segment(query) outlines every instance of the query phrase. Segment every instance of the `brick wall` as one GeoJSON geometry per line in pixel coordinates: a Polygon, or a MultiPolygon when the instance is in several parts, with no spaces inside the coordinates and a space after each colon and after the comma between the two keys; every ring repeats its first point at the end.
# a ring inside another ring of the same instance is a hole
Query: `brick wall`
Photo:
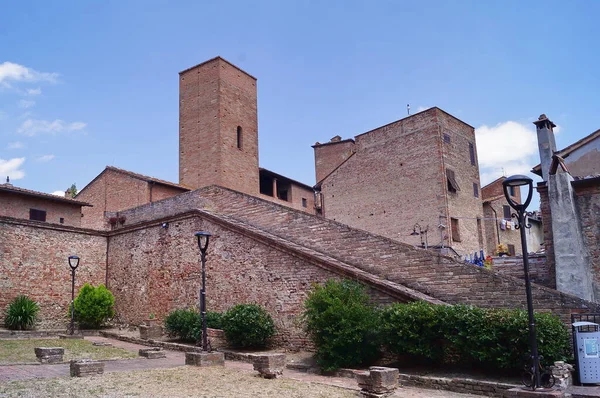
{"type": "Polygon", "coordinates": [[[39,303],[41,308],[39,328],[61,328],[66,326],[68,309],[71,298],[71,275],[67,259],[71,255],[78,255],[81,259],[76,275],[76,294],[81,286],[86,282],[96,285],[105,282],[106,252],[106,238],[94,231],[0,217],[0,322],[4,321],[5,313],[8,303],[18,295],[25,294],[39,303]]]}
{"type": "MultiPolygon", "coordinates": [[[[516,218],[511,218],[512,225],[511,229],[506,228],[503,231],[500,225],[504,217],[503,206],[509,206],[504,196],[499,198],[485,203],[484,208],[486,218],[485,222],[487,234],[490,238],[487,239],[487,249],[486,253],[492,255],[496,254],[496,247],[499,235],[500,243],[507,245],[513,245],[515,250],[515,254],[522,255],[522,250],[519,230],[515,228],[516,218]],[[494,216],[498,216],[497,220],[493,220],[494,216]]],[[[511,214],[515,212],[511,207],[511,214]]]]}
{"type": "MultiPolygon", "coordinates": [[[[504,196],[503,186],[502,184],[506,177],[501,177],[496,180],[482,188],[482,199],[485,200],[498,197],[500,196],[504,196]]],[[[514,187],[512,198],[514,200],[518,203],[521,203],[521,196],[520,187],[514,187]]]]}
{"type": "MultiPolygon", "coordinates": [[[[551,277],[546,260],[546,256],[542,254],[537,254],[535,255],[529,255],[529,270],[531,282],[554,289],[556,286],[555,278],[551,277]]],[[[493,271],[503,275],[509,275],[520,279],[524,279],[523,259],[520,255],[519,257],[493,257],[493,271]]]]}
{"type": "Polygon", "coordinates": [[[60,218],[64,219],[63,225],[72,226],[80,226],[82,221],[82,209],[81,205],[54,201],[42,198],[38,198],[10,192],[0,191],[0,216],[10,217],[29,220],[30,214],[30,209],[34,209],[46,211],[46,223],[60,224],[60,218]]]}
{"type": "Polygon", "coordinates": [[[256,78],[218,57],[180,73],[180,138],[179,177],[180,183],[195,188],[217,184],[255,195],[259,192],[257,101],[256,78]],[[238,148],[237,129],[241,127],[241,148],[238,148]]]}
{"type": "Polygon", "coordinates": [[[600,296],[600,184],[598,181],[593,185],[575,185],[576,203],[581,225],[585,245],[589,253],[593,280],[594,297],[598,300],[600,296]]]}
{"type": "Polygon", "coordinates": [[[77,199],[90,203],[94,207],[84,207],[83,212],[82,227],[106,230],[111,228],[105,213],[114,213],[177,195],[184,192],[183,188],[172,187],[160,184],[150,183],[142,179],[117,171],[107,168],[97,177],[79,192],[77,199]]]}
{"type": "MultiPolygon", "coordinates": [[[[474,128],[438,109],[434,109],[439,122],[440,135],[437,141],[442,150],[441,167],[443,171],[449,169],[453,170],[460,190],[454,193],[448,191],[447,184],[442,185],[446,191],[448,217],[458,220],[460,236],[460,241],[456,241],[452,228],[445,229],[449,237],[449,245],[460,253],[470,253],[484,249],[484,225],[482,221],[477,222],[483,218],[483,213],[475,137],[474,128]],[[469,144],[473,144],[474,158],[473,165],[470,156],[469,144]],[[445,142],[443,138],[444,134],[450,137],[450,143],[445,142]],[[476,186],[477,194],[476,196],[473,183],[476,186]]],[[[451,221],[446,219],[446,226],[451,227],[451,221]]]]}
{"type": "Polygon", "coordinates": [[[288,206],[294,209],[304,211],[311,214],[315,214],[314,192],[311,188],[310,190],[300,185],[292,184],[288,198],[290,200],[286,201],[268,195],[260,194],[260,198],[269,201],[280,204],[284,206],[288,206]],[[306,206],[303,205],[303,198],[306,202],[306,206]]]}
{"type": "Polygon", "coordinates": [[[319,182],[333,171],[340,165],[346,161],[355,151],[355,142],[351,139],[346,140],[333,140],[327,143],[323,144],[318,143],[313,146],[314,150],[316,183],[319,182]]]}

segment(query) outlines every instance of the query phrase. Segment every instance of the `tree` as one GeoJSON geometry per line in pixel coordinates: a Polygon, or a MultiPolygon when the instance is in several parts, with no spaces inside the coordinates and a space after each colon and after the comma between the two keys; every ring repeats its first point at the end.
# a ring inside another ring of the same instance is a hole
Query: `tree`
{"type": "Polygon", "coordinates": [[[67,196],[73,198],[77,195],[78,191],[75,183],[73,183],[66,191],[67,196]]]}

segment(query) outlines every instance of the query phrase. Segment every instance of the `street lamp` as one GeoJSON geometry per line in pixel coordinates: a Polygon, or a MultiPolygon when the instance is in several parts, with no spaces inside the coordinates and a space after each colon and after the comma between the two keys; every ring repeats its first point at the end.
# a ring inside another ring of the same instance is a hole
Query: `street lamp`
{"type": "Polygon", "coordinates": [[[72,291],[71,312],[70,335],[74,335],[74,300],[75,278],[75,272],[79,264],[80,258],[77,256],[68,256],[68,262],[71,269],[72,283],[72,291]]]}
{"type": "Polygon", "coordinates": [[[413,232],[409,235],[414,236],[420,236],[421,243],[422,244],[420,245],[426,249],[428,249],[428,240],[427,236],[428,230],[428,225],[423,231],[421,227],[418,223],[416,223],[413,228],[413,232]],[[425,236],[425,244],[423,241],[423,233],[425,236]],[[418,233],[417,231],[418,228],[418,233]]]}
{"type": "Polygon", "coordinates": [[[523,255],[523,261],[526,291],[528,313],[529,325],[529,335],[532,365],[532,370],[534,377],[532,389],[540,388],[540,380],[539,357],[536,338],[536,332],[530,279],[529,274],[528,253],[525,229],[530,227],[526,222],[526,218],[527,214],[526,209],[531,202],[533,190],[533,182],[531,178],[523,175],[514,175],[507,178],[503,181],[503,192],[510,206],[517,211],[518,225],[515,227],[520,230],[521,243],[523,255]],[[509,188],[521,187],[526,185],[528,189],[527,198],[523,204],[517,202],[513,200],[509,192],[509,188]]]}
{"type": "Polygon", "coordinates": [[[201,262],[202,282],[202,286],[200,292],[200,306],[202,326],[202,350],[206,352],[208,349],[207,331],[206,316],[206,294],[205,290],[206,274],[205,264],[206,260],[206,253],[209,242],[209,238],[212,236],[209,232],[201,231],[195,234],[201,254],[201,262]]]}

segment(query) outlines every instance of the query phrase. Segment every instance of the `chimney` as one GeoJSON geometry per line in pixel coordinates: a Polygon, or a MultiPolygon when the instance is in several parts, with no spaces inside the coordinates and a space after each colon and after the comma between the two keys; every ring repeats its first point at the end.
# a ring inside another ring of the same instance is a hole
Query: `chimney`
{"type": "Polygon", "coordinates": [[[541,114],[536,122],[532,122],[536,125],[537,131],[537,135],[540,158],[540,162],[543,180],[547,182],[550,167],[552,162],[552,158],[556,150],[556,145],[553,130],[556,126],[553,122],[549,120],[545,114],[541,114]]]}

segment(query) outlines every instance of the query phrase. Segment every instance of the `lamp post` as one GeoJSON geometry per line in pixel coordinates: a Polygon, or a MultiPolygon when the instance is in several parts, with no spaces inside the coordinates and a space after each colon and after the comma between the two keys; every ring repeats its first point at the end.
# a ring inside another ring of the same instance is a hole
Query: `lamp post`
{"type": "Polygon", "coordinates": [[[200,305],[202,328],[202,350],[206,352],[208,349],[207,331],[206,316],[206,294],[205,290],[206,276],[205,261],[206,263],[206,253],[209,242],[209,238],[212,236],[209,232],[201,231],[195,234],[201,254],[201,264],[202,282],[202,286],[200,292],[200,305]]]}
{"type": "Polygon", "coordinates": [[[428,240],[427,236],[428,230],[428,225],[423,231],[421,227],[418,223],[416,223],[413,228],[413,232],[409,235],[414,236],[420,236],[421,243],[422,244],[420,245],[426,249],[428,249],[428,240]],[[423,233],[425,236],[425,244],[423,241],[423,233]],[[418,233],[417,231],[418,228],[418,233]]]}
{"type": "Polygon", "coordinates": [[[72,290],[71,311],[70,332],[70,336],[74,334],[74,300],[75,278],[75,272],[79,264],[80,258],[77,256],[68,256],[68,262],[71,269],[72,285],[72,290]]]}
{"type": "Polygon", "coordinates": [[[540,380],[539,357],[536,336],[536,331],[532,297],[531,286],[529,275],[528,253],[525,229],[530,227],[526,222],[526,218],[527,214],[526,209],[531,202],[533,190],[533,182],[531,178],[523,175],[514,175],[507,178],[503,181],[503,191],[506,199],[511,207],[517,211],[518,224],[516,228],[520,229],[520,233],[522,250],[527,302],[529,326],[529,335],[532,365],[532,371],[534,376],[533,385],[534,390],[540,387],[540,380]],[[509,192],[509,188],[514,187],[521,187],[526,185],[528,188],[527,198],[524,203],[518,203],[513,200],[509,192]]]}

